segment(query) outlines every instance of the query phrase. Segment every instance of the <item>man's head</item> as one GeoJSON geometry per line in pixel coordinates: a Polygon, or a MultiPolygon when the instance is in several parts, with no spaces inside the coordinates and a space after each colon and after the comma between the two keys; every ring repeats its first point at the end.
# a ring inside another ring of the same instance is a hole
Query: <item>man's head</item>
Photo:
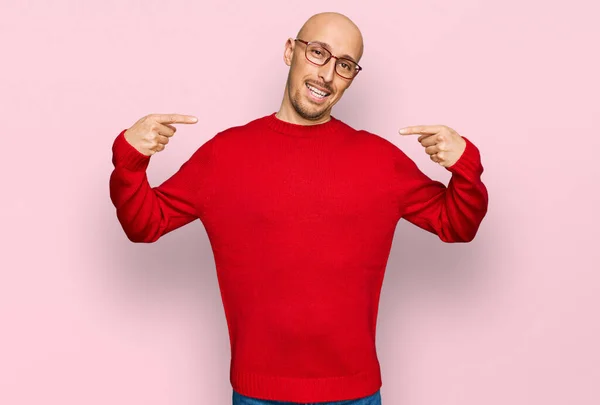
{"type": "MultiPolygon", "coordinates": [[[[332,57],[325,65],[319,66],[307,60],[305,54],[307,47],[305,43],[289,38],[285,43],[284,62],[290,67],[283,100],[279,115],[288,121],[306,125],[321,123],[329,120],[332,106],[342,97],[344,92],[351,84],[353,80],[342,77],[336,73],[336,64],[338,60],[332,57]],[[322,97],[323,92],[327,94],[322,97]]],[[[334,56],[347,59],[359,63],[363,53],[363,39],[360,30],[349,18],[339,13],[326,12],[314,15],[307,20],[298,33],[296,38],[308,42],[315,42],[319,43],[334,56]]],[[[339,69],[348,65],[343,64],[339,69]]],[[[317,50],[316,55],[320,54],[317,50]]]]}

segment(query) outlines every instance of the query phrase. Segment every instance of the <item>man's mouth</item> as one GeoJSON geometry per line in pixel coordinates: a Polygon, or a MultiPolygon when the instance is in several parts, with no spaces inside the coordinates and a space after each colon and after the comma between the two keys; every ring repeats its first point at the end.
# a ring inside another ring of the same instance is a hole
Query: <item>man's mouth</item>
{"type": "Polygon", "coordinates": [[[319,101],[324,99],[331,94],[331,93],[316,87],[307,83],[306,82],[306,86],[308,89],[310,94],[315,100],[319,101]]]}

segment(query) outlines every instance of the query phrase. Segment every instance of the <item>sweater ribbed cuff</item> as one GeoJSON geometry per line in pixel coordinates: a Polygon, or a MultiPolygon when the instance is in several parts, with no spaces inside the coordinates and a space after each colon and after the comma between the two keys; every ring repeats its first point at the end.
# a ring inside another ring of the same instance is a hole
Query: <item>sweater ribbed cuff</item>
{"type": "Polygon", "coordinates": [[[113,154],[112,162],[115,167],[122,167],[132,171],[145,171],[150,161],[150,156],[144,155],[132,146],[124,137],[125,129],[117,136],[113,144],[112,150],[113,154]]]}
{"type": "Polygon", "coordinates": [[[480,153],[477,147],[466,137],[462,136],[462,137],[466,142],[466,147],[463,153],[457,161],[451,166],[445,168],[452,173],[456,173],[470,179],[475,179],[480,177],[483,172],[483,168],[481,161],[480,153]]]}

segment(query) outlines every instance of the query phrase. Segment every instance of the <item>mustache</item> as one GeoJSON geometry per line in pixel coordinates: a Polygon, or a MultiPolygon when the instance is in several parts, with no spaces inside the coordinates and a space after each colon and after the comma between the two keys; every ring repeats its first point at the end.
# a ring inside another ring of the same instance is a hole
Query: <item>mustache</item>
{"type": "Polygon", "coordinates": [[[330,93],[333,93],[333,90],[328,84],[324,83],[317,82],[311,81],[307,81],[307,83],[312,85],[326,90],[330,93]]]}

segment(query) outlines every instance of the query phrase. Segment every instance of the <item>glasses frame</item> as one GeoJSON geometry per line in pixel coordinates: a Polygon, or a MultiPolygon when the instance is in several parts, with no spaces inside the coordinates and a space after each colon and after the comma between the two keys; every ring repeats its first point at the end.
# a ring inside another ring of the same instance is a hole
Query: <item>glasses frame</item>
{"type": "Polygon", "coordinates": [[[332,58],[336,60],[336,67],[333,68],[336,74],[344,79],[351,80],[355,78],[362,69],[356,62],[352,60],[347,58],[334,56],[329,50],[319,43],[317,42],[304,41],[304,40],[297,38],[293,39],[306,45],[305,52],[305,57],[307,61],[316,66],[323,66],[327,64],[332,58]],[[312,44],[317,45],[321,48],[325,50],[329,55],[323,64],[318,64],[310,60],[308,56],[308,46],[312,44]],[[353,76],[349,78],[342,75],[337,71],[337,61],[341,60],[348,61],[356,65],[357,68],[353,76]]]}

